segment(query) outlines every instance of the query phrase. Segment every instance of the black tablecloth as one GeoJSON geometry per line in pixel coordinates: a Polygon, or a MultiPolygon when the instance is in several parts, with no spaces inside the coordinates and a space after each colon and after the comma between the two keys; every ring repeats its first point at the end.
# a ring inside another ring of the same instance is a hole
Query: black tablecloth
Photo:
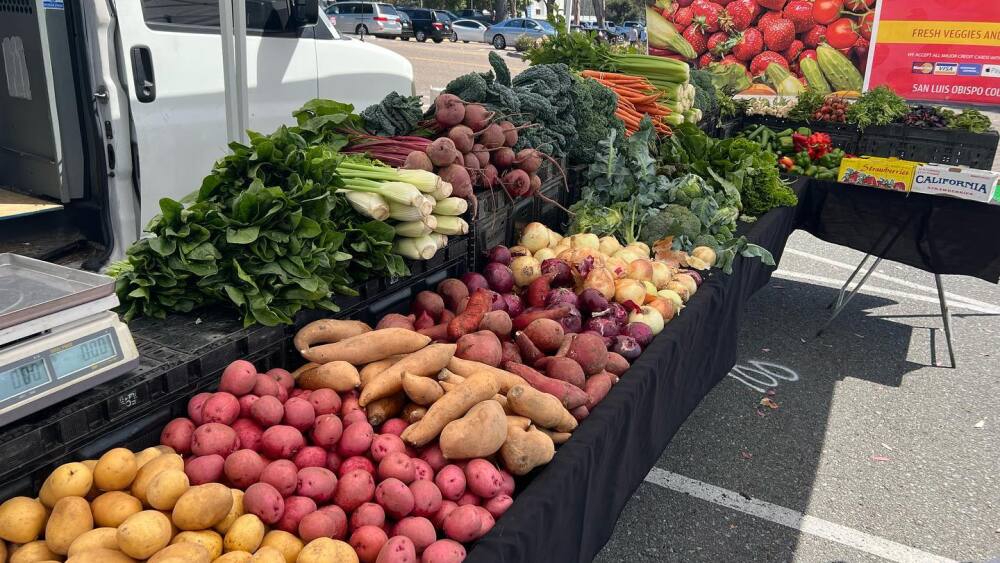
{"type": "Polygon", "coordinates": [[[953,274],[973,276],[995,283],[1000,279],[1000,206],[926,194],[910,194],[826,181],[813,180],[800,194],[797,226],[826,241],[876,255],[937,274],[953,274]]]}
{"type": "MultiPolygon", "coordinates": [[[[767,283],[774,268],[761,265],[760,260],[738,258],[732,275],[717,273],[706,279],[681,314],[668,324],[593,413],[578,427],[570,441],[560,447],[553,461],[538,473],[491,532],[473,547],[467,562],[540,562],[557,563],[591,560],[609,539],[622,509],[686,418],[735,362],[738,330],[748,297],[767,283]]],[[[795,224],[795,208],[777,209],[758,220],[748,232],[748,239],[770,250],[777,261],[795,224]]]]}

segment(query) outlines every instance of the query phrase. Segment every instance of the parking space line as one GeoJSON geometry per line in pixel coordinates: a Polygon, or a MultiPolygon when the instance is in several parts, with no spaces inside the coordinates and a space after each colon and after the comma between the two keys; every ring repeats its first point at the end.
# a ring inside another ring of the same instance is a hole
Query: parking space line
{"type": "Polygon", "coordinates": [[[669,471],[654,467],[644,480],[649,483],[719,505],[834,542],[899,563],[955,563],[955,561],[883,538],[767,502],[749,497],[742,494],[683,476],[669,471]]]}

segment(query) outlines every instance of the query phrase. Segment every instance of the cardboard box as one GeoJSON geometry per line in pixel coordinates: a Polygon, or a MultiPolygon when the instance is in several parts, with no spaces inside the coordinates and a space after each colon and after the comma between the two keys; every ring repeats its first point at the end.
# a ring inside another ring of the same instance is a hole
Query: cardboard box
{"type": "Polygon", "coordinates": [[[925,164],[917,168],[912,187],[912,192],[946,196],[981,202],[989,202],[995,199],[996,188],[1000,174],[994,172],[969,168],[936,164],[925,164]]]}
{"type": "Polygon", "coordinates": [[[909,192],[919,163],[892,158],[872,157],[849,157],[842,160],[838,173],[838,181],[846,183],[904,192],[909,192]]]}

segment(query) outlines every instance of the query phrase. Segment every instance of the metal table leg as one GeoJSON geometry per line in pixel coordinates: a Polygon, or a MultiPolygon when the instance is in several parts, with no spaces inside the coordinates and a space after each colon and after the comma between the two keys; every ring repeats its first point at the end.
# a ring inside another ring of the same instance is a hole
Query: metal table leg
{"type": "Polygon", "coordinates": [[[871,253],[867,253],[840,289],[837,296],[827,307],[829,309],[840,307],[843,303],[844,296],[847,292],[847,289],[855,277],[860,271],[871,255],[871,253]]]}
{"type": "Polygon", "coordinates": [[[824,325],[817,331],[816,336],[820,336],[839,315],[870,277],[882,260],[882,257],[878,257],[864,275],[854,288],[849,291],[845,298],[843,294],[851,280],[857,273],[870,255],[866,255],[862,262],[855,271],[841,290],[841,294],[836,301],[836,305],[831,315],[824,325]]]}
{"type": "Polygon", "coordinates": [[[935,274],[935,280],[938,292],[942,318],[951,365],[952,369],[957,367],[953,350],[953,346],[951,328],[951,318],[945,295],[945,291],[942,279],[939,274],[935,274]]]}

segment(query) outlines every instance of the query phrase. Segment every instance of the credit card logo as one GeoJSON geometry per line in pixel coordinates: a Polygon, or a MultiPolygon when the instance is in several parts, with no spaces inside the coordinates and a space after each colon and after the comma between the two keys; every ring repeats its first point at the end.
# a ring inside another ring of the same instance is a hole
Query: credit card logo
{"type": "Polygon", "coordinates": [[[934,68],[933,74],[938,75],[948,75],[955,76],[958,72],[958,64],[952,63],[935,63],[934,68]]]}
{"type": "Polygon", "coordinates": [[[983,76],[996,77],[1000,78],[1000,65],[989,64],[985,64],[983,67],[983,76]]]}
{"type": "Polygon", "coordinates": [[[930,62],[912,62],[911,72],[914,74],[932,74],[934,70],[934,65],[930,62]]]}
{"type": "Polygon", "coordinates": [[[982,74],[982,65],[978,64],[958,64],[957,74],[960,76],[978,76],[982,74]]]}

